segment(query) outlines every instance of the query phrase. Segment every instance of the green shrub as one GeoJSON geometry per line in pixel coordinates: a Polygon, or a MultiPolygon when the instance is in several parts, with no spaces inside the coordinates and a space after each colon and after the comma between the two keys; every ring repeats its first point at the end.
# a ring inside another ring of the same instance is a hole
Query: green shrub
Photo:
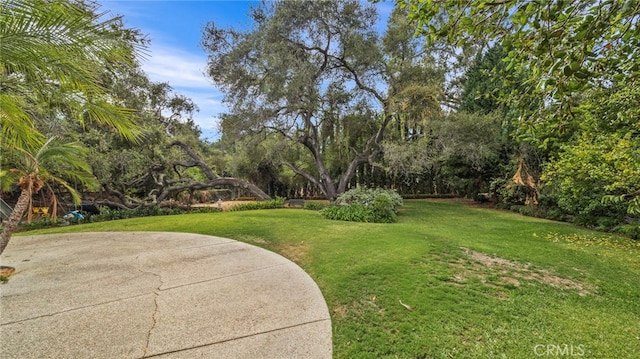
{"type": "Polygon", "coordinates": [[[374,214],[374,218],[373,222],[388,223],[396,221],[397,208],[391,197],[392,196],[378,195],[374,200],[372,208],[374,214]]]}
{"type": "Polygon", "coordinates": [[[372,189],[364,189],[360,188],[348,191],[339,197],[334,204],[322,210],[321,213],[325,218],[336,220],[364,222],[383,223],[388,223],[395,222],[397,210],[402,204],[402,198],[394,190],[372,189]]]}
{"type": "MultiPolygon", "coordinates": [[[[185,213],[192,213],[192,212],[183,210],[178,208],[163,208],[156,206],[150,206],[146,207],[142,207],[134,209],[111,209],[105,208],[101,209],[100,214],[86,215],[84,219],[78,221],[81,223],[84,222],[98,222],[122,219],[153,216],[169,215],[173,215],[185,213]]],[[[200,208],[195,211],[200,212],[200,208]]]]}
{"type": "Polygon", "coordinates": [[[603,203],[600,198],[592,200],[589,202],[575,214],[574,223],[583,226],[600,230],[610,230],[616,226],[616,225],[625,223],[626,207],[623,203],[603,203]]]}
{"type": "Polygon", "coordinates": [[[555,207],[551,208],[546,208],[544,218],[557,221],[568,221],[569,217],[559,208],[555,207]]]}
{"type": "MultiPolygon", "coordinates": [[[[510,179],[498,178],[491,181],[489,191],[491,195],[496,201],[497,208],[515,210],[510,207],[524,205],[526,197],[526,192],[524,186],[513,184],[510,179]]],[[[516,213],[520,207],[516,207],[516,213]]]]}
{"type": "Polygon", "coordinates": [[[622,225],[616,228],[615,229],[616,232],[621,233],[629,237],[634,240],[640,240],[640,222],[636,221],[637,222],[633,223],[622,225]]]}
{"type": "MultiPolygon", "coordinates": [[[[34,221],[31,223],[27,223],[25,222],[21,224],[18,230],[19,231],[26,231],[47,228],[59,225],[62,221],[59,217],[56,221],[52,221],[52,220],[48,218],[40,220],[34,221]]],[[[76,222],[74,223],[77,223],[77,219],[76,222]]]]}
{"type": "Polygon", "coordinates": [[[349,221],[356,222],[376,222],[376,217],[373,209],[360,205],[341,206],[337,206],[333,205],[326,208],[321,211],[321,213],[325,218],[335,220],[349,221]]]}
{"type": "Polygon", "coordinates": [[[317,211],[321,210],[327,207],[328,206],[324,203],[320,202],[305,202],[304,207],[304,209],[308,210],[312,210],[317,211]]]}
{"type": "Polygon", "coordinates": [[[337,205],[348,205],[359,204],[366,207],[374,204],[375,200],[383,197],[389,200],[384,204],[391,206],[395,213],[399,207],[402,206],[403,202],[402,197],[394,190],[387,190],[378,188],[374,189],[364,188],[356,188],[348,191],[339,196],[335,203],[337,205]]]}

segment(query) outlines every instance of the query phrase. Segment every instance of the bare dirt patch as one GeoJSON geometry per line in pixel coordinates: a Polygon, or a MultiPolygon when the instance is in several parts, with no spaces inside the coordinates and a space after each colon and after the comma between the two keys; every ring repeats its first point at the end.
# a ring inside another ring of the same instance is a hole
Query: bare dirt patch
{"type": "Polygon", "coordinates": [[[472,277],[479,278],[485,285],[493,287],[508,287],[517,288],[521,286],[523,281],[530,281],[539,283],[563,290],[575,290],[580,296],[584,296],[595,293],[597,289],[594,285],[584,283],[574,279],[563,278],[546,270],[534,270],[530,265],[508,260],[503,258],[492,256],[465,248],[462,248],[469,260],[461,259],[452,264],[461,269],[460,273],[456,274],[451,281],[456,284],[464,284],[468,278],[472,277]]]}
{"type": "Polygon", "coordinates": [[[345,305],[341,305],[334,308],[333,307],[333,312],[335,316],[341,319],[344,319],[347,315],[349,311],[348,307],[345,305]]]}
{"type": "Polygon", "coordinates": [[[501,282],[505,284],[506,285],[511,285],[515,287],[519,287],[520,285],[520,281],[514,278],[510,277],[501,277],[501,282]]]}
{"type": "MultiPolygon", "coordinates": [[[[374,312],[381,313],[385,312],[385,308],[380,305],[376,295],[367,295],[351,302],[352,303],[339,305],[332,308],[332,314],[335,318],[342,319],[346,318],[351,312],[357,315],[360,315],[367,312],[374,312]]],[[[404,307],[409,310],[412,310],[405,303],[404,307]]],[[[396,302],[398,306],[403,305],[396,302]]]]}
{"type": "Polygon", "coordinates": [[[259,237],[253,236],[249,236],[245,235],[239,237],[238,240],[249,243],[253,243],[263,245],[268,244],[271,242],[269,240],[259,237]]]}

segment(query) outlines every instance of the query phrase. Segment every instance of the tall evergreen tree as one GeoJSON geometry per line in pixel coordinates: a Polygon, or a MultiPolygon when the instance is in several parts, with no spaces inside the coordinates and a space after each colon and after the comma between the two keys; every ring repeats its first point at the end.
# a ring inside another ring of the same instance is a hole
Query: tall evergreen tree
{"type": "Polygon", "coordinates": [[[458,110],[470,113],[474,113],[487,114],[498,110],[501,106],[498,98],[503,87],[503,80],[500,74],[506,66],[503,62],[505,55],[500,45],[495,45],[487,50],[486,53],[479,52],[475,61],[466,74],[458,110]]]}

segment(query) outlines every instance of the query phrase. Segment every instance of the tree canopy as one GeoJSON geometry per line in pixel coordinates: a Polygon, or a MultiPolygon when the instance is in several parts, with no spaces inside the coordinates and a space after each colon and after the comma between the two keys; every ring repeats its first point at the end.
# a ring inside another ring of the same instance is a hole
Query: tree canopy
{"type": "Polygon", "coordinates": [[[638,152],[636,142],[638,130],[636,94],[640,72],[640,3],[632,0],[568,0],[543,2],[528,0],[499,1],[481,0],[466,1],[397,0],[398,5],[408,10],[418,29],[429,41],[445,41],[452,46],[478,40],[489,45],[500,45],[505,51],[504,66],[494,66],[504,82],[497,99],[516,110],[515,134],[519,140],[531,143],[542,151],[542,158],[548,163],[542,177],[560,206],[574,215],[610,205],[609,212],[617,217],[616,201],[601,200],[612,197],[629,203],[628,213],[640,212],[637,199],[639,187],[634,177],[638,162],[637,156],[621,154],[638,152]],[[614,108],[611,103],[621,105],[614,108]]]}
{"type": "MultiPolygon", "coordinates": [[[[334,199],[346,189],[358,166],[373,162],[382,152],[381,144],[386,129],[394,114],[392,98],[401,91],[411,97],[408,70],[413,69],[414,75],[429,76],[423,54],[416,54],[412,47],[414,32],[398,26],[390,28],[388,39],[384,44],[374,27],[377,17],[375,7],[356,1],[291,2],[279,1],[266,3],[254,9],[251,15],[254,25],[250,31],[242,32],[231,29],[220,29],[212,22],[206,27],[203,44],[209,55],[208,74],[223,91],[232,112],[224,118],[223,129],[237,129],[236,135],[266,132],[278,133],[283,140],[304,148],[313,166],[305,168],[303,164],[282,156],[280,162],[319,188],[327,198],[334,199]]],[[[432,90],[418,95],[428,102],[435,96],[432,90]]]]}
{"type": "Polygon", "coordinates": [[[637,78],[640,72],[640,30],[637,25],[640,18],[640,3],[632,0],[569,0],[540,2],[532,0],[496,1],[488,0],[475,0],[464,2],[452,0],[441,1],[421,0],[397,0],[398,6],[407,8],[419,31],[430,41],[445,40],[452,45],[459,45],[471,41],[482,41],[488,44],[500,44],[506,53],[506,70],[514,70],[512,77],[505,71],[505,84],[521,79],[527,89],[515,88],[501,96],[502,101],[520,104],[525,125],[533,129],[548,124],[557,128],[561,121],[546,122],[548,112],[560,116],[568,116],[580,93],[591,88],[602,88],[629,78],[637,78]],[[537,101],[541,97],[547,105],[525,111],[532,99],[537,101]]]}

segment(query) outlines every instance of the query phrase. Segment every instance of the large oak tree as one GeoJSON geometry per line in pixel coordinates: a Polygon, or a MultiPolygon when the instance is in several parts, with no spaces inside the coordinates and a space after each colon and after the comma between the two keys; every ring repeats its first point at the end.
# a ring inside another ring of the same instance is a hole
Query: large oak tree
{"type": "Polygon", "coordinates": [[[210,22],[205,29],[203,45],[209,54],[208,74],[225,93],[225,101],[232,111],[224,117],[223,129],[235,129],[234,136],[243,136],[259,133],[276,133],[292,147],[301,146],[311,158],[313,166],[304,168],[302,163],[283,157],[280,162],[318,187],[327,198],[334,199],[346,189],[358,166],[374,161],[382,151],[381,142],[386,128],[392,117],[389,108],[389,99],[394,90],[389,84],[391,76],[381,49],[379,36],[374,27],[377,17],[375,8],[358,1],[278,1],[264,3],[251,11],[253,26],[248,32],[220,28],[210,22]],[[329,163],[329,153],[337,144],[342,146],[343,161],[332,169],[329,163]]]}

